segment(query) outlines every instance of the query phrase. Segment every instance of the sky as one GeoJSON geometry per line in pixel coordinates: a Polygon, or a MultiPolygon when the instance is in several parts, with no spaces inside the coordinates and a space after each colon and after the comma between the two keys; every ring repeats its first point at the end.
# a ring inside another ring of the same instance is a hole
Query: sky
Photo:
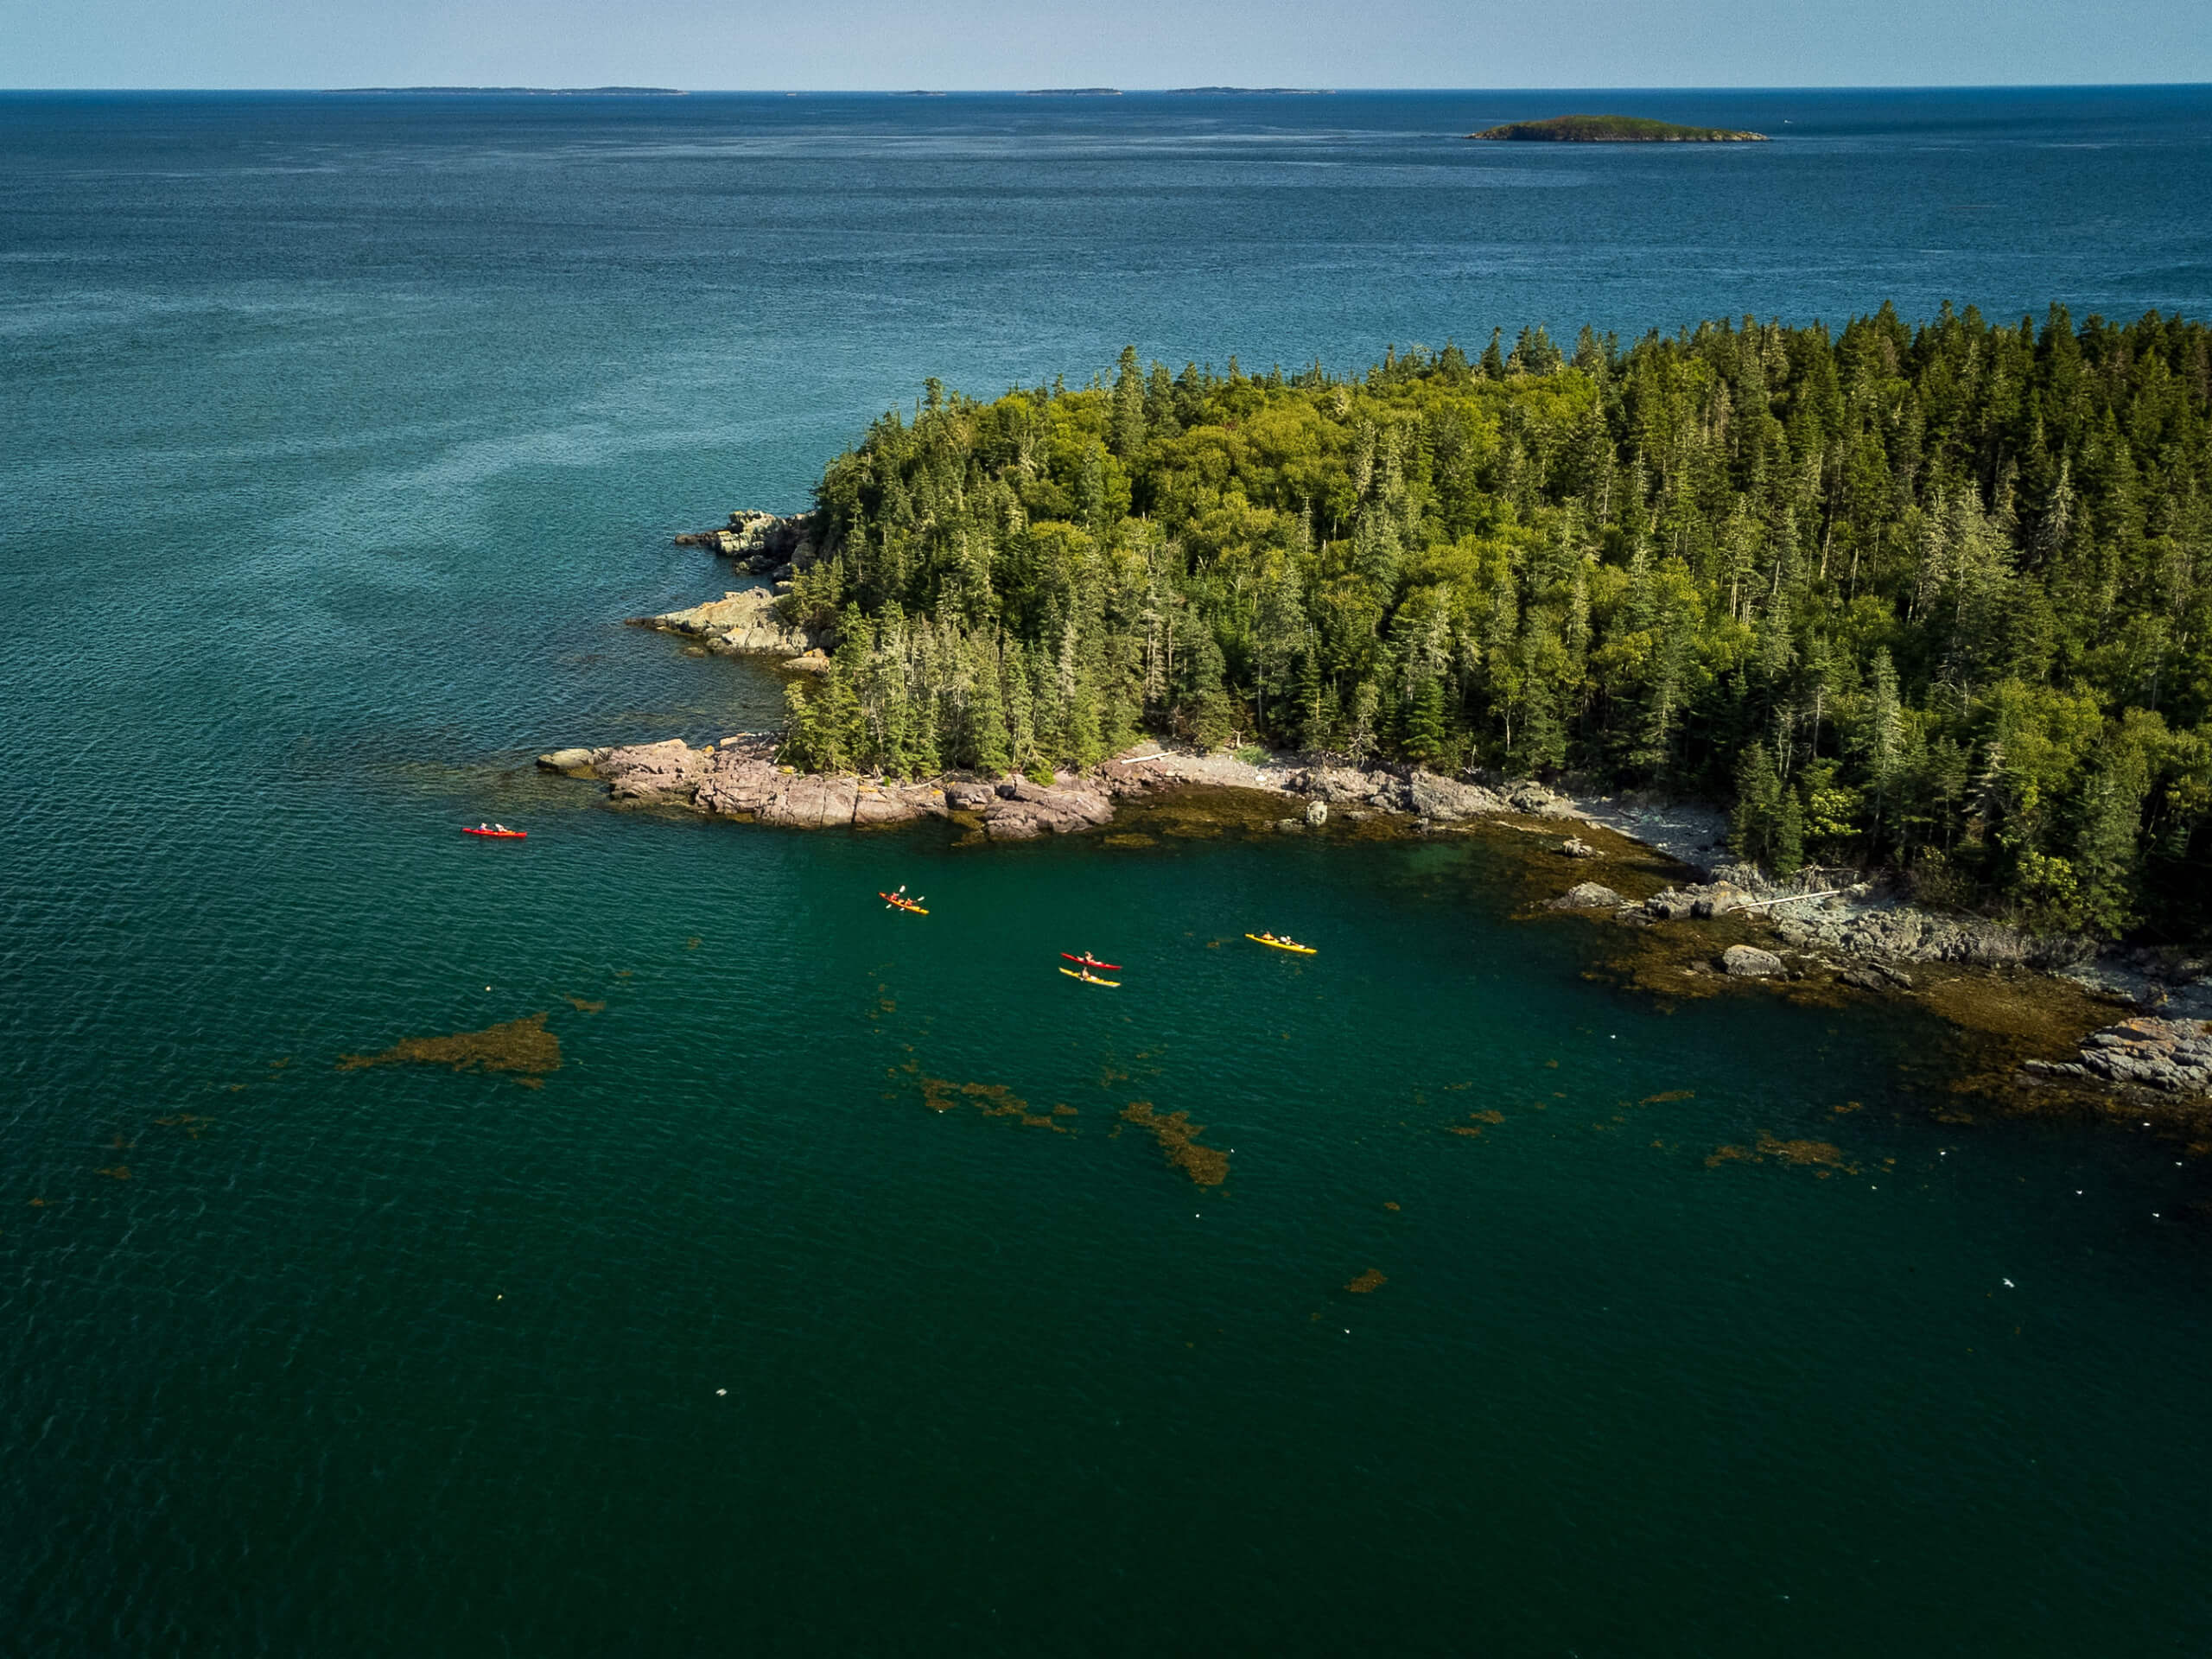
{"type": "Polygon", "coordinates": [[[2212,81],[2212,26],[2201,0],[0,0],[0,86],[18,88],[300,88],[383,85],[652,85],[697,89],[975,89],[1097,85],[1138,88],[1216,84],[1356,87],[1526,87],[1956,85],[2212,81]]]}

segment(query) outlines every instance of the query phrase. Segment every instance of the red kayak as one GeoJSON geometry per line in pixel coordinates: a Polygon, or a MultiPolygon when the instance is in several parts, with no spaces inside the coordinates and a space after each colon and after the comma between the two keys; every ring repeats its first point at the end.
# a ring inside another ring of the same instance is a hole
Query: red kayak
{"type": "Polygon", "coordinates": [[[517,830],[498,829],[464,826],[462,833],[490,838],[526,838],[527,832],[517,830]]]}
{"type": "Polygon", "coordinates": [[[1061,952],[1065,959],[1080,963],[1087,968],[1120,971],[1120,965],[1102,961],[1086,952],[1080,956],[1071,953],[1061,952]]]}

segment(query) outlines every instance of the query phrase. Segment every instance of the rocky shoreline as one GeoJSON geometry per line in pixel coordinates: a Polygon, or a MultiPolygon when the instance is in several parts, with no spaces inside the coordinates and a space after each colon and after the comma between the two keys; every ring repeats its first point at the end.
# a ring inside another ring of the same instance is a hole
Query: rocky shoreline
{"type": "MultiPolygon", "coordinates": [[[[553,751],[537,759],[542,770],[603,782],[613,802],[784,827],[868,829],[940,818],[982,840],[1006,842],[1105,830],[1125,801],[1194,790],[1252,791],[1277,798],[1287,810],[1269,817],[1281,831],[1319,831],[1335,821],[1382,819],[1412,834],[1452,833],[1484,823],[1561,837],[1553,844],[1566,872],[1602,855],[1580,832],[1605,831],[1671,860],[1676,881],[1635,899],[1593,880],[1576,882],[1539,907],[1604,917],[1632,928],[1727,918],[1758,927],[1763,944],[1741,938],[1691,959],[1681,970],[1745,981],[1803,981],[1809,973],[1869,992],[1913,994],[1920,967],[2057,975],[2091,996],[2143,1011],[2085,1037],[2077,1059],[2021,1062],[2014,1080],[2212,1100],[2212,978],[2206,963],[2153,951],[2105,950],[2088,938],[2037,935],[1991,919],[1932,913],[1863,871],[1812,868],[1783,883],[1726,859],[1727,817],[1713,807],[1627,796],[1577,798],[1536,782],[1446,779],[1416,768],[1353,765],[1338,757],[1262,753],[1256,760],[1147,741],[1083,775],[1058,772],[1051,782],[954,773],[918,780],[802,772],[778,762],[776,735],[743,733],[695,748],[683,741],[553,751]]],[[[792,624],[778,602],[793,574],[818,555],[812,516],[735,512],[724,527],[677,538],[720,553],[770,584],[729,590],[720,599],[633,622],[690,638],[712,652],[771,657],[791,671],[819,671],[836,639],[792,624]]]]}

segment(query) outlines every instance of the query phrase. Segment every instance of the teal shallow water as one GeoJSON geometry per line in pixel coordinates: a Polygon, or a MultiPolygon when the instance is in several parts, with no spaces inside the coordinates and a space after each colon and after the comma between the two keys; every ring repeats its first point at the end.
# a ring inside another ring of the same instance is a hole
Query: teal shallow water
{"type": "Polygon", "coordinates": [[[290,102],[3,100],[4,268],[0,728],[18,776],[0,837],[0,1616],[29,1651],[1178,1650],[1200,1648],[1581,1653],[2199,1651],[2205,1643],[2205,1233],[2176,1218],[2202,1183],[2151,1142],[2044,1126],[1942,1125],[1905,1089],[1942,1039],[1896,1009],[1823,1014],[1736,996],[1664,1011],[1588,979],[1593,930],[1510,921],[1511,868],[1487,842],[1173,842],[960,850],[935,832],[809,837],[613,811],[527,762],[552,742],[727,732],[773,717],[773,682],[614,621],[711,590],[715,573],[666,537],[740,504],[796,505],[823,456],[927,372],[983,390],[1147,346],[1338,357],[1535,315],[1668,321],[1752,303],[1794,315],[1888,293],[2207,307],[2207,233],[2184,202],[2208,168],[2202,94],[1816,101],[1828,128],[1763,175],[1681,157],[1474,159],[1430,142],[1513,101],[1335,100],[1320,114],[1090,112],[1064,128],[988,103],[402,116],[290,102]],[[564,1061],[543,1084],[338,1059],[543,1012],[564,1061]],[[1222,1186],[1196,1187],[1122,1108],[1186,1112],[1230,1158],[1222,1186]],[[1843,1168],[1705,1160],[1763,1134],[1833,1142],[1843,1168]],[[1728,254],[1692,270],[1646,260],[1662,208],[1728,254]],[[1089,946],[1127,968],[1116,992],[1060,978],[1057,952],[1089,946]],[[1060,1134],[923,1081],[1007,1089],[1060,1134]],[[1898,200],[1960,231],[1948,254],[1891,221],[1898,200]],[[482,846],[454,831],[487,815],[529,823],[528,843],[482,846]],[[929,918],[889,916],[869,895],[899,880],[931,897],[929,918]],[[1262,925],[1325,947],[1295,961],[1241,939],[1262,925]]]}

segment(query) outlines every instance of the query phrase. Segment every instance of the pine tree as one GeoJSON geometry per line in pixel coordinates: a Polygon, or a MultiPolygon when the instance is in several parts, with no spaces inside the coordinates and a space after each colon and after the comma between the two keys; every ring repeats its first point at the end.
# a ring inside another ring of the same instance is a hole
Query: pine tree
{"type": "Polygon", "coordinates": [[[1146,420],[1146,387],[1134,346],[1125,346],[1119,359],[1119,372],[1114,395],[1112,424],[1112,448],[1115,454],[1127,460],[1135,456],[1144,442],[1146,420]]]}
{"type": "Polygon", "coordinates": [[[1002,774],[1011,766],[1011,757],[998,650],[994,639],[979,632],[969,637],[964,648],[972,686],[967,706],[966,741],[962,764],[989,776],[1002,774]]]}
{"type": "Polygon", "coordinates": [[[1756,863],[1767,863],[1774,854],[1783,787],[1771,757],[1763,743],[1754,741],[1745,749],[1736,772],[1737,800],[1732,815],[1732,849],[1739,858],[1756,863]]]}
{"type": "Polygon", "coordinates": [[[1779,810],[1775,815],[1771,855],[1773,873],[1778,879],[1788,880],[1803,868],[1804,813],[1800,796],[1795,788],[1785,786],[1782,791],[1779,810]]]}
{"type": "Polygon", "coordinates": [[[1404,745],[1408,755],[1423,766],[1436,770],[1447,752],[1444,713],[1444,692],[1440,681],[1427,677],[1420,683],[1407,709],[1404,745]]]}

